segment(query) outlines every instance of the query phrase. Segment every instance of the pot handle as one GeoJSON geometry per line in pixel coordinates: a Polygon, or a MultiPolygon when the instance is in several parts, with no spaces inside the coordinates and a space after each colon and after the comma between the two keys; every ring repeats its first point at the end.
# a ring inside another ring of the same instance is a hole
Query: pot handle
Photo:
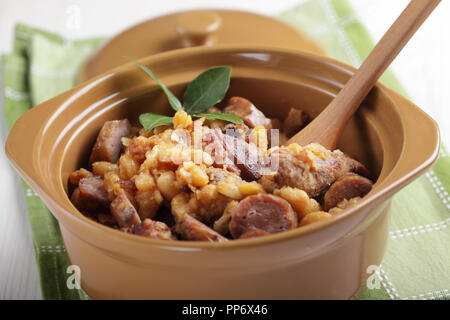
{"type": "Polygon", "coordinates": [[[439,128],[436,122],[427,114],[413,103],[394,91],[383,86],[383,90],[387,91],[388,95],[398,107],[404,119],[404,136],[408,137],[405,142],[402,152],[396,165],[384,183],[394,188],[396,184],[405,185],[431,167],[438,159],[440,147],[440,137],[439,128]],[[417,114],[421,114],[422,123],[417,123],[417,114]],[[404,176],[401,180],[395,178],[399,176],[404,176]]]}
{"type": "Polygon", "coordinates": [[[46,101],[24,113],[14,124],[8,136],[5,146],[5,152],[8,159],[16,170],[29,185],[38,193],[42,192],[49,193],[48,184],[44,183],[41,170],[38,159],[41,147],[43,130],[48,118],[53,114],[55,110],[54,105],[61,105],[66,96],[65,94],[46,101]]]}

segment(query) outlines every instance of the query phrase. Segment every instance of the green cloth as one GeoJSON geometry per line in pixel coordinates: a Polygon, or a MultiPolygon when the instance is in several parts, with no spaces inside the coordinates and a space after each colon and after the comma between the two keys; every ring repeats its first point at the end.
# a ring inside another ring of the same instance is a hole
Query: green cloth
{"type": "MultiPolygon", "coordinates": [[[[450,199],[448,193],[450,186],[450,160],[446,151],[442,148],[439,160],[432,169],[398,193],[393,199],[389,241],[387,251],[381,266],[375,274],[372,283],[380,289],[367,289],[361,294],[360,299],[445,299],[450,297],[450,251],[447,246],[450,241],[450,199]]],[[[101,43],[103,39],[93,39],[85,41],[70,41],[53,34],[18,25],[16,29],[13,54],[2,56],[4,112],[9,127],[27,109],[68,89],[74,85],[74,77],[83,60],[101,43]]],[[[347,0],[309,0],[277,17],[307,33],[318,41],[332,57],[355,66],[359,65],[373,47],[373,41],[364,27],[359,21],[347,0]]],[[[36,257],[41,280],[43,299],[88,299],[82,290],[68,289],[66,283],[69,276],[67,269],[68,263],[57,222],[32,190],[24,183],[36,257]]],[[[406,96],[405,91],[392,73],[388,70],[381,79],[386,85],[406,96]]]]}
{"type": "MultiPolygon", "coordinates": [[[[81,64],[96,47],[101,43],[102,39],[95,39],[84,41],[68,41],[56,35],[22,25],[17,25],[15,31],[14,50],[12,54],[3,55],[1,68],[3,77],[4,116],[9,127],[26,111],[30,108],[73,87],[76,73],[81,64]]],[[[66,282],[70,274],[66,272],[69,264],[57,221],[34,191],[24,182],[23,182],[32,234],[34,249],[40,277],[42,295],[43,299],[88,299],[87,295],[82,290],[68,289],[66,282]]]]}

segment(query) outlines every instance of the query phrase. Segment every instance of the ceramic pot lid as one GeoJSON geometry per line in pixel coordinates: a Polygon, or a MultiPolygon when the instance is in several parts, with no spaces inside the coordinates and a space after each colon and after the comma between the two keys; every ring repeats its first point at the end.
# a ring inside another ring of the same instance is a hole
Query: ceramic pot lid
{"type": "Polygon", "coordinates": [[[170,14],[146,21],[126,30],[110,40],[88,59],[77,77],[77,84],[127,62],[123,57],[128,56],[137,59],[165,51],[195,46],[208,45],[224,45],[228,44],[241,45],[262,45],[296,49],[306,52],[317,54],[325,54],[323,49],[310,38],[284,23],[270,17],[242,11],[226,10],[194,10],[170,14]]]}

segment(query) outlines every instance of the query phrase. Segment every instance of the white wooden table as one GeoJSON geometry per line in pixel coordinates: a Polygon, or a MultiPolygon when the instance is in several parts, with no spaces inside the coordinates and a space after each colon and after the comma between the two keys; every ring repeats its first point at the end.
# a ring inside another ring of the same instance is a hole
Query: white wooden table
{"type": "MultiPolygon", "coordinates": [[[[140,21],[163,14],[184,9],[201,8],[224,8],[248,10],[263,14],[272,15],[294,6],[303,0],[167,0],[163,1],[131,0],[126,2],[102,0],[0,0],[0,53],[11,52],[14,23],[20,22],[60,33],[66,36],[79,38],[103,35],[112,35],[140,21]],[[80,29],[67,29],[68,17],[74,5],[80,8],[80,29]]],[[[443,141],[450,141],[450,61],[450,1],[446,0],[442,3],[391,66],[412,97],[414,102],[436,119],[441,128],[443,141]]],[[[0,299],[41,299],[38,275],[32,246],[31,235],[23,193],[18,177],[7,161],[4,153],[0,151],[0,201],[2,208],[0,212],[0,299]]],[[[408,0],[351,0],[358,15],[377,41],[407,4],[408,0]]],[[[3,147],[7,134],[7,129],[3,119],[0,115],[0,142],[3,147]]]]}

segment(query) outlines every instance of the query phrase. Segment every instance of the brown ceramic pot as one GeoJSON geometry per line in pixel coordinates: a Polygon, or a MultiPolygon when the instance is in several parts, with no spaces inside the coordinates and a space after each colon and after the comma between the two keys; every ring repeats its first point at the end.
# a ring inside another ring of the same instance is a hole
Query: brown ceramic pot
{"type": "MultiPolygon", "coordinates": [[[[70,262],[81,267],[81,286],[93,298],[184,299],[345,299],[353,297],[363,288],[368,276],[367,267],[381,262],[387,241],[390,198],[401,188],[418,176],[436,160],[439,148],[439,133],[435,122],[415,105],[380,84],[371,93],[363,106],[349,123],[340,141],[339,148],[366,164],[376,182],[371,192],[355,207],[328,220],[286,232],[258,238],[217,243],[155,240],[122,233],[94,222],[83,216],[72,204],[67,195],[68,177],[71,171],[86,164],[88,155],[99,129],[106,120],[128,118],[134,123],[142,112],[172,113],[166,99],[153,81],[133,64],[128,63],[43,103],[29,111],[17,121],[8,138],[6,146],[7,155],[17,170],[42,198],[59,222],[70,262]]],[[[241,95],[251,100],[269,116],[283,118],[291,107],[298,107],[314,117],[329,103],[355,70],[330,59],[307,55],[293,50],[262,47],[221,47],[217,46],[176,50],[140,60],[179,96],[188,82],[205,69],[218,65],[232,65],[232,80],[228,96],[241,95]]]]}

